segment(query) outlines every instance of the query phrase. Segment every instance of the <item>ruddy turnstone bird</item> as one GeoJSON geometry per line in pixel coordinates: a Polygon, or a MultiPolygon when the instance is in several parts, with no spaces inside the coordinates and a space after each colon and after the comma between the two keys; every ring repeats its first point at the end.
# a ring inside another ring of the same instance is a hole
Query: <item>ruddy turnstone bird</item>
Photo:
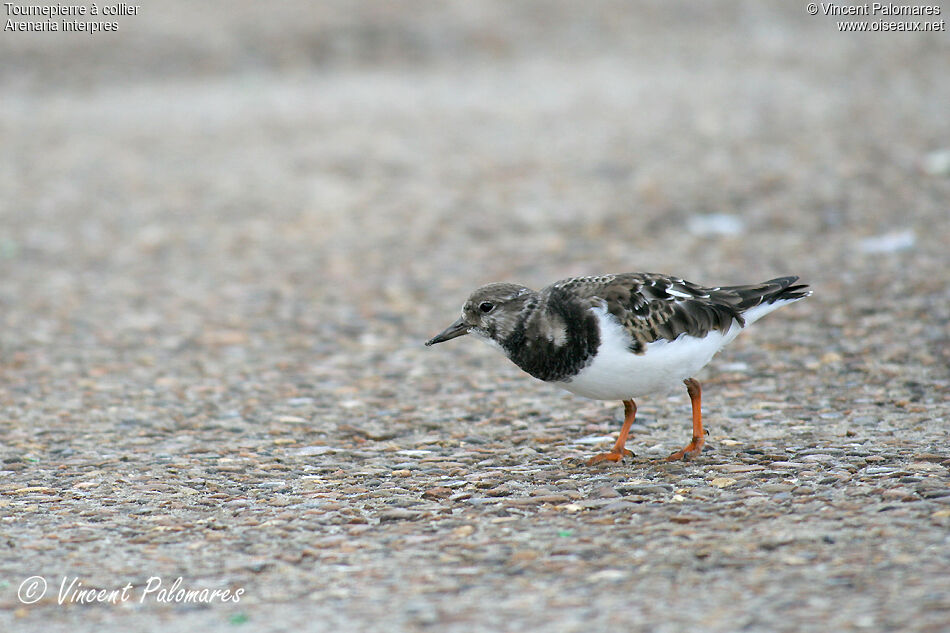
{"type": "Polygon", "coordinates": [[[624,447],[636,413],[635,399],[648,394],[666,392],[683,382],[692,404],[692,439],[684,448],[669,455],[668,460],[698,456],[704,446],[700,383],[692,377],[747,326],[777,308],[812,294],[795,276],[777,278],[759,284],[706,288],[676,277],[646,273],[627,273],[564,279],[538,291],[510,283],[491,283],[475,290],[464,304],[460,318],[425,344],[429,346],[471,333],[490,343],[531,376],[585,397],[602,400],[622,400],[626,416],[613,450],[590,458],[589,465],[602,461],[618,461],[633,453],[624,447]]]}

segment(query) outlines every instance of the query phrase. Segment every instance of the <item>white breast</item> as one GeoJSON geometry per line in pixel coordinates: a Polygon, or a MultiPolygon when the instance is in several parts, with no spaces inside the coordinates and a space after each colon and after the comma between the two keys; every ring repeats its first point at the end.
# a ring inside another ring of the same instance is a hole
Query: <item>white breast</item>
{"type": "Polygon", "coordinates": [[[635,354],[629,348],[631,338],[618,321],[603,308],[593,308],[598,320],[601,343],[594,361],[569,381],[552,383],[573,393],[594,399],[619,400],[635,398],[652,393],[665,392],[682,385],[684,379],[691,377],[704,367],[721,348],[734,339],[743,328],[736,321],[725,335],[715,330],[703,338],[682,335],[673,341],[661,340],[647,344],[645,353],[635,354]]]}

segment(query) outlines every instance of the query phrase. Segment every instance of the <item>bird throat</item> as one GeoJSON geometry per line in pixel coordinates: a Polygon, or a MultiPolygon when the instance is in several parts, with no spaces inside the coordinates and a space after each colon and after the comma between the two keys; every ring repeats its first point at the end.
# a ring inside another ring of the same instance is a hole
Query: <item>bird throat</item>
{"type": "Polygon", "coordinates": [[[515,326],[511,334],[500,343],[510,359],[523,370],[534,377],[544,381],[567,381],[592,361],[600,343],[599,328],[596,315],[563,292],[553,292],[543,305],[529,306],[515,326]]]}

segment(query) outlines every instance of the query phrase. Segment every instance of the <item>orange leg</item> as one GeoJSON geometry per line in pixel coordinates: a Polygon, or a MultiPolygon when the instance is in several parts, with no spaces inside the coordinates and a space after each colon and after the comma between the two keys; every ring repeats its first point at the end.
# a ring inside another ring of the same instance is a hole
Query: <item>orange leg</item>
{"type": "Polygon", "coordinates": [[[693,378],[689,378],[684,381],[691,400],[692,410],[692,418],[693,428],[691,441],[682,449],[671,454],[667,459],[667,461],[696,457],[701,453],[704,443],[704,433],[701,416],[701,390],[700,383],[693,378]]]}
{"type": "Polygon", "coordinates": [[[588,466],[604,461],[620,462],[624,456],[633,456],[632,451],[624,448],[626,442],[628,438],[629,432],[636,415],[636,403],[632,400],[624,400],[625,419],[616,443],[610,452],[594,455],[587,463],[588,466]]]}

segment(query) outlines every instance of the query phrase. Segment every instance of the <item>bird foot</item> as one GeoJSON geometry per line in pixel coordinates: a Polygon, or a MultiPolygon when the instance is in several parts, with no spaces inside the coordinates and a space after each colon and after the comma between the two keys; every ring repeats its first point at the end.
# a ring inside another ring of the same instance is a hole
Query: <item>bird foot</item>
{"type": "Polygon", "coordinates": [[[589,459],[586,463],[589,466],[605,461],[618,462],[622,461],[625,456],[634,456],[633,452],[627,449],[622,449],[622,453],[612,449],[610,452],[598,454],[589,459]]]}
{"type": "Polygon", "coordinates": [[[704,438],[700,437],[694,437],[685,447],[669,455],[666,459],[666,461],[673,461],[683,459],[690,459],[699,456],[702,451],[704,444],[704,438]]]}

